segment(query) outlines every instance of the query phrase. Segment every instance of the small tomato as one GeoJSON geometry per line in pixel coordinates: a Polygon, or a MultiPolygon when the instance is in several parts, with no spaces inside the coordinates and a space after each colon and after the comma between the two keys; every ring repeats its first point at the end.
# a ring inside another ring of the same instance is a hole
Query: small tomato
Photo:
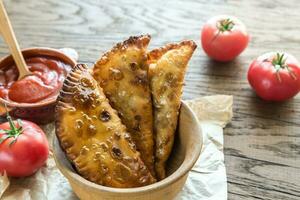
{"type": "Polygon", "coordinates": [[[213,59],[219,61],[225,62],[233,60],[236,57],[247,47],[249,40],[249,36],[247,32],[244,24],[237,18],[232,16],[221,15],[212,18],[206,23],[202,29],[201,38],[202,47],[206,54],[213,59]]]}
{"type": "Polygon", "coordinates": [[[286,53],[279,53],[271,52],[263,55],[254,60],[250,66],[248,72],[248,80],[250,84],[255,91],[262,99],[270,101],[283,101],[293,97],[300,91],[300,65],[298,61],[293,56],[286,53]]]}
{"type": "Polygon", "coordinates": [[[9,115],[7,116],[8,122],[0,124],[0,173],[6,172],[8,176],[17,177],[22,177],[31,175],[37,171],[46,161],[48,157],[49,151],[48,142],[46,137],[42,129],[35,124],[31,122],[23,120],[13,121],[9,115]]]}

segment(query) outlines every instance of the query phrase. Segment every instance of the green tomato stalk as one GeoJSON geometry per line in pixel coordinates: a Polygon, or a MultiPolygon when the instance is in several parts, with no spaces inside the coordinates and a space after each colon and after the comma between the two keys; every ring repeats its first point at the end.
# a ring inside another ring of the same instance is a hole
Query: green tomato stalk
{"type": "Polygon", "coordinates": [[[231,31],[233,28],[235,24],[234,23],[231,19],[228,18],[220,21],[219,22],[217,25],[217,29],[218,28],[220,32],[231,31]]]}
{"type": "Polygon", "coordinates": [[[0,139],[0,144],[6,140],[10,138],[15,138],[9,143],[10,147],[13,143],[15,143],[19,135],[22,134],[23,130],[22,125],[22,121],[19,119],[17,119],[17,120],[19,127],[19,128],[16,127],[11,117],[8,112],[6,104],[5,105],[6,111],[7,117],[6,117],[8,121],[10,128],[11,129],[6,130],[0,129],[0,133],[2,133],[6,135],[0,139]]]}
{"type": "Polygon", "coordinates": [[[285,69],[287,70],[291,77],[295,80],[297,80],[297,78],[293,71],[290,68],[286,63],[286,59],[284,59],[284,53],[280,54],[281,53],[276,53],[276,57],[273,58],[272,63],[276,71],[276,75],[279,82],[282,82],[279,72],[280,70],[285,69]]]}
{"type": "Polygon", "coordinates": [[[219,33],[223,33],[227,31],[231,31],[233,28],[235,24],[234,23],[230,18],[225,19],[221,20],[216,24],[216,26],[218,30],[218,31],[213,38],[212,37],[211,43],[221,34],[219,33]]]}

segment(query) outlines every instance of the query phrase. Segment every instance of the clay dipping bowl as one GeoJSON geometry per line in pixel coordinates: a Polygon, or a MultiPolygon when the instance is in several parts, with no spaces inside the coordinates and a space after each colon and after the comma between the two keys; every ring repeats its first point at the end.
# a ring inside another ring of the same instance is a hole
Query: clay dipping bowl
{"type": "Polygon", "coordinates": [[[57,166],[61,172],[68,180],[71,186],[78,197],[83,200],[162,200],[173,200],[182,189],[186,181],[189,172],[197,160],[200,154],[202,148],[203,140],[201,129],[197,119],[195,115],[189,107],[183,102],[182,102],[179,119],[178,133],[177,133],[172,153],[167,164],[167,171],[168,177],[156,183],[146,186],[134,188],[127,188],[129,189],[107,187],[96,184],[85,179],[76,173],[62,150],[56,137],[54,137],[53,146],[53,153],[57,166]]]}
{"type": "MultiPolygon", "coordinates": [[[[0,98],[0,116],[5,116],[6,112],[4,104],[6,104],[9,112],[13,117],[18,118],[29,120],[37,123],[42,124],[48,123],[54,120],[54,113],[57,95],[44,100],[40,102],[32,103],[19,103],[7,100],[0,98]]],[[[40,56],[45,57],[49,57],[54,58],[63,62],[73,67],[75,66],[76,62],[73,58],[64,51],[56,49],[40,47],[36,47],[34,48],[30,48],[22,50],[22,53],[25,59],[27,58],[40,56]]],[[[14,62],[12,56],[10,55],[5,57],[0,60],[0,69],[7,67],[13,66],[14,62]]]]}

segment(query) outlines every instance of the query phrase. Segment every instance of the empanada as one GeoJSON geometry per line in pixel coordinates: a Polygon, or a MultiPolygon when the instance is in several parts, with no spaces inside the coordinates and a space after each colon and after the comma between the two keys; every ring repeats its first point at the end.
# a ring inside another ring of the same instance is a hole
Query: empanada
{"type": "Polygon", "coordinates": [[[106,186],[124,188],[138,187],[150,184],[155,181],[150,172],[144,164],[140,157],[140,153],[136,149],[135,145],[131,139],[130,134],[126,132],[126,128],[122,123],[116,111],[112,109],[102,90],[87,69],[86,65],[77,65],[66,78],[59,96],[56,112],[56,133],[62,148],[71,162],[73,163],[78,173],[90,181],[106,186]]]}
{"type": "Polygon", "coordinates": [[[113,108],[117,110],[122,121],[125,125],[132,136],[133,140],[137,146],[138,151],[141,153],[141,158],[154,176],[154,148],[153,125],[153,116],[151,95],[148,78],[148,70],[146,49],[150,40],[150,35],[142,35],[144,36],[132,37],[122,43],[118,43],[112,50],[104,54],[96,63],[93,70],[93,75],[103,89],[104,92],[113,108]]]}
{"type": "Polygon", "coordinates": [[[156,49],[148,53],[150,84],[154,108],[154,132],[156,136],[155,168],[157,177],[160,180],[165,178],[165,164],[171,152],[173,144],[175,132],[177,127],[178,114],[180,106],[184,77],[188,62],[190,59],[197,45],[192,41],[184,41],[177,44],[170,44],[158,49],[156,49]]]}

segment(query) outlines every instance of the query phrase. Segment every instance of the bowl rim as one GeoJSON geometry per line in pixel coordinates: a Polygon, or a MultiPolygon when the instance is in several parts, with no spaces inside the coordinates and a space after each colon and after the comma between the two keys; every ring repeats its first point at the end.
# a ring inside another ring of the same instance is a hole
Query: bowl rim
{"type": "MultiPolygon", "coordinates": [[[[22,54],[27,54],[33,51],[39,51],[35,53],[38,56],[49,56],[61,60],[70,65],[71,65],[71,67],[75,66],[77,62],[70,56],[65,53],[59,49],[52,48],[48,47],[29,47],[31,48],[27,48],[21,49],[22,54]],[[58,56],[49,55],[49,52],[60,54],[63,58],[63,59],[58,56]]],[[[58,94],[54,96],[49,98],[44,101],[33,103],[21,103],[5,100],[7,99],[0,98],[0,102],[1,104],[5,104],[9,107],[14,108],[14,107],[23,108],[27,108],[38,107],[47,106],[56,102],[56,101],[58,94]]],[[[5,56],[0,59],[0,64],[10,59],[13,59],[11,54],[5,56]]],[[[27,58],[33,57],[35,55],[26,57],[27,58]]]]}
{"type": "Polygon", "coordinates": [[[61,148],[56,135],[54,135],[53,140],[53,156],[56,163],[59,167],[60,172],[70,181],[69,179],[75,180],[75,181],[80,183],[86,187],[91,187],[94,189],[100,190],[103,192],[107,193],[130,194],[137,194],[141,193],[154,191],[159,190],[168,186],[177,181],[187,174],[192,168],[198,159],[202,151],[204,139],[202,130],[198,119],[195,114],[192,110],[185,102],[186,101],[181,101],[181,109],[184,108],[190,113],[192,119],[196,121],[196,125],[198,130],[197,132],[198,138],[201,142],[199,146],[188,160],[184,159],[179,168],[175,171],[169,176],[162,180],[152,184],[146,186],[131,188],[116,188],[104,186],[94,183],[84,178],[75,172],[69,170],[67,166],[60,161],[56,156],[57,150],[56,148],[61,148]]]}

